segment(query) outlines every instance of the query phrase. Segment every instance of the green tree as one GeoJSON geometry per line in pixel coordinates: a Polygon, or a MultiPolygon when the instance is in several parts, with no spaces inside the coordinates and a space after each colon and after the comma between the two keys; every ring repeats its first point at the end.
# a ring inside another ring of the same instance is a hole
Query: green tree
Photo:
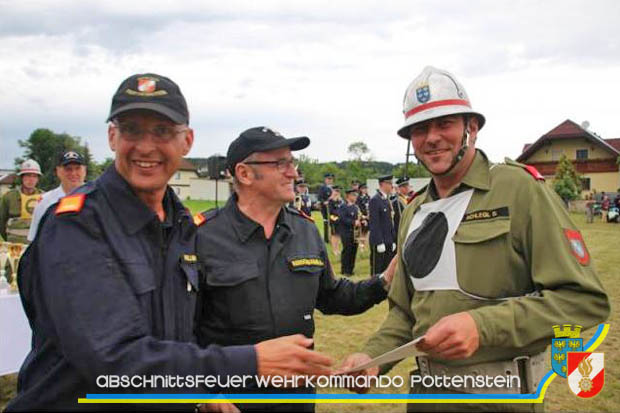
{"type": "Polygon", "coordinates": [[[410,178],[425,177],[429,177],[431,176],[429,172],[422,165],[414,163],[409,163],[405,171],[405,164],[403,163],[399,164],[394,168],[393,173],[394,176],[399,177],[406,176],[410,178]]]}
{"type": "Polygon", "coordinates": [[[572,163],[568,159],[566,155],[562,155],[559,161],[555,172],[555,176],[553,182],[553,188],[564,201],[566,203],[571,200],[578,199],[581,191],[581,182],[580,177],[577,173],[572,163]]]}
{"type": "Polygon", "coordinates": [[[372,156],[371,157],[370,151],[367,145],[362,141],[357,141],[350,144],[348,148],[348,153],[352,156],[352,160],[360,161],[367,161],[371,160],[372,156]]]}

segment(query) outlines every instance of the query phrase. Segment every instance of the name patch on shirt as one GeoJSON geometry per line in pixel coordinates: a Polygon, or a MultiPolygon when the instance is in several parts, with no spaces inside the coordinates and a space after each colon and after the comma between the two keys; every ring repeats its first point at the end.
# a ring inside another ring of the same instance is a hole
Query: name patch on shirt
{"type": "Polygon", "coordinates": [[[475,211],[465,214],[463,218],[462,222],[476,221],[493,219],[499,217],[509,217],[509,212],[508,207],[500,207],[500,208],[489,210],[483,210],[475,211]]]}
{"type": "Polygon", "coordinates": [[[310,256],[308,257],[293,257],[289,258],[288,263],[290,269],[294,271],[299,271],[297,270],[306,271],[316,271],[323,268],[325,266],[325,262],[322,258],[314,256],[310,256]]]}

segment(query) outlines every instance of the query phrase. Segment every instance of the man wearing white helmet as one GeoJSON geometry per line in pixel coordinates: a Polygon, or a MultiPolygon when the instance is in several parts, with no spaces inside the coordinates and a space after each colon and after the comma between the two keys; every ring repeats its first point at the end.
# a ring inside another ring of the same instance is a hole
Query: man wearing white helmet
{"type": "Polygon", "coordinates": [[[5,240],[10,242],[27,243],[27,236],[33,212],[36,205],[40,198],[41,191],[36,186],[41,175],[40,165],[34,160],[30,159],[22,162],[18,175],[20,179],[21,183],[20,187],[6,193],[0,201],[0,236],[5,240]]]}
{"type": "MultiPolygon", "coordinates": [[[[485,394],[534,393],[550,366],[544,362],[544,351],[551,342],[555,325],[569,323],[589,328],[605,320],[609,313],[609,300],[591,264],[591,259],[582,237],[554,192],[544,183],[544,179],[535,169],[506,159],[504,164],[491,164],[483,151],[474,148],[478,133],[485,123],[485,116],[473,110],[463,86],[448,72],[428,66],[408,87],[404,101],[405,125],[397,132],[401,137],[411,140],[416,156],[432,175],[430,184],[418,193],[404,211],[398,235],[399,264],[389,295],[391,303],[389,315],[361,352],[348,357],[343,366],[355,366],[419,337],[424,337],[416,346],[427,355],[417,358],[418,369],[412,373],[413,392],[425,394],[485,394]],[[436,377],[479,376],[492,377],[512,375],[519,377],[518,386],[482,386],[449,380],[437,381],[436,377]]],[[[408,405],[409,411],[479,411],[485,408],[495,411],[543,410],[541,404],[416,404],[408,405]]],[[[378,375],[379,367],[363,370],[366,375],[378,375]]],[[[382,365],[382,373],[393,365],[382,365]]]]}

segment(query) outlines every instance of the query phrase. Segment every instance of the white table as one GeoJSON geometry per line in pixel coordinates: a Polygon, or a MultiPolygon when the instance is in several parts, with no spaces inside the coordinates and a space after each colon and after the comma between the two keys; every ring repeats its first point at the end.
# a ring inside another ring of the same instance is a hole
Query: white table
{"type": "Polygon", "coordinates": [[[8,295],[0,295],[0,375],[10,374],[18,372],[31,347],[31,330],[20,300],[19,294],[10,294],[8,295]]]}

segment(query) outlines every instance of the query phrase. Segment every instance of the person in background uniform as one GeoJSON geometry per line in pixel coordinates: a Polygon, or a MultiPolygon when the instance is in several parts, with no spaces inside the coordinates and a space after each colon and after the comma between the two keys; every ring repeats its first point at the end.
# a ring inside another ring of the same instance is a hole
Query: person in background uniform
{"type": "MultiPolygon", "coordinates": [[[[179,88],[171,79],[155,74],[137,74],[124,80],[113,97],[108,122],[108,141],[116,160],[97,180],[79,188],[44,215],[37,235],[20,262],[18,282],[22,302],[33,332],[32,347],[19,372],[17,396],[8,404],[7,411],[76,410],[85,407],[76,400],[90,393],[101,393],[98,380],[101,376],[202,375],[292,375],[304,370],[313,374],[329,374],[329,359],[305,348],[310,341],[300,336],[238,346],[200,348],[195,342],[195,314],[199,284],[200,259],[196,254],[196,227],[191,216],[167,183],[193,145],[193,131],[188,126],[189,114],[185,100],[179,88]]],[[[194,406],[179,404],[127,404],[123,405],[89,404],[88,408],[99,410],[119,409],[134,410],[156,409],[171,410],[193,410],[194,406]]],[[[120,387],[113,392],[138,393],[162,393],[170,389],[159,387],[120,387]]],[[[185,387],[180,383],[175,392],[210,393],[219,390],[204,385],[185,387]]],[[[215,405],[214,410],[224,409],[227,405],[215,405]]]]}
{"type": "Polygon", "coordinates": [[[342,242],[343,248],[341,260],[341,274],[347,276],[352,276],[354,273],[355,262],[358,245],[355,235],[356,229],[361,227],[360,212],[356,204],[357,198],[357,191],[352,188],[346,191],[346,200],[345,204],[341,206],[338,212],[339,218],[337,228],[342,242]]]}
{"type": "Polygon", "coordinates": [[[311,216],[312,210],[312,202],[309,195],[308,190],[308,184],[303,180],[299,180],[296,186],[298,194],[300,197],[300,208],[299,210],[308,216],[311,216]]]}
{"type": "Polygon", "coordinates": [[[332,195],[332,189],[334,174],[330,173],[326,173],[324,176],[324,182],[319,189],[318,196],[318,200],[320,203],[320,209],[323,220],[323,236],[325,243],[330,243],[330,231],[329,220],[328,203],[332,195]]]}
{"type": "Polygon", "coordinates": [[[602,222],[608,222],[608,214],[611,202],[608,195],[603,192],[602,196],[601,209],[602,214],[601,217],[602,222]]]}
{"type": "MultiPolygon", "coordinates": [[[[226,164],[234,180],[235,192],[222,209],[209,211],[197,215],[196,220],[199,224],[197,244],[198,254],[204,264],[205,280],[199,329],[199,341],[201,345],[246,345],[288,334],[301,334],[311,339],[314,334],[314,308],[325,314],[360,314],[385,298],[385,283],[390,281],[393,272],[358,283],[354,283],[345,278],[335,279],[325,246],[313,221],[295,209],[282,206],[294,198],[293,183],[297,176],[294,159],[291,152],[306,148],[310,142],[307,136],[287,139],[277,132],[267,127],[254,127],[245,131],[229,145],[226,164]]],[[[281,404],[275,405],[250,404],[239,406],[241,410],[278,411],[314,411],[314,404],[281,404]]],[[[261,388],[254,385],[241,391],[248,393],[314,393],[313,388],[289,389],[261,388]]]]}
{"type": "Polygon", "coordinates": [[[351,181],[351,188],[349,189],[352,189],[359,193],[359,191],[360,181],[355,179],[351,181]]]}
{"type": "Polygon", "coordinates": [[[345,204],[341,197],[341,192],[339,186],[333,186],[332,190],[332,194],[328,202],[328,206],[330,227],[330,242],[334,255],[339,256],[341,253],[341,242],[339,233],[337,229],[339,218],[339,209],[345,204]]]}
{"type": "MultiPolygon", "coordinates": [[[[475,148],[478,131],[484,126],[485,118],[473,110],[464,88],[450,73],[428,66],[408,87],[404,104],[405,124],[397,133],[411,142],[417,159],[433,175],[430,183],[409,205],[402,216],[398,247],[398,268],[389,296],[392,306],[382,326],[371,338],[362,351],[347,358],[344,367],[354,366],[424,335],[417,347],[428,355],[418,357],[416,375],[464,376],[469,375],[505,376],[508,371],[522,378],[520,387],[476,387],[416,386],[411,390],[417,394],[504,393],[533,393],[549,368],[543,353],[554,335],[554,325],[575,324],[588,328],[606,320],[610,310],[609,299],[594,270],[585,242],[558,197],[535,169],[506,159],[505,164],[492,165],[482,151],[475,148]]],[[[408,411],[542,411],[543,404],[409,404],[408,411]]],[[[377,374],[379,369],[373,367],[362,374],[377,374]]]]}
{"type": "Polygon", "coordinates": [[[396,235],[394,231],[394,211],[389,200],[389,195],[392,191],[392,182],[393,176],[383,176],[379,178],[379,188],[376,193],[371,199],[369,205],[369,232],[371,273],[380,273],[385,270],[395,254],[396,248],[396,235]]]}
{"type": "Polygon", "coordinates": [[[55,171],[60,183],[58,187],[50,191],[43,194],[41,199],[34,209],[33,216],[28,235],[28,242],[34,240],[40,221],[47,209],[75,189],[84,184],[87,171],[84,158],[78,153],[74,151],[67,151],[60,156],[55,171]]]}
{"type": "Polygon", "coordinates": [[[397,192],[392,202],[392,207],[394,211],[394,222],[395,234],[398,234],[399,229],[399,225],[402,214],[408,203],[409,195],[410,191],[409,178],[407,177],[402,177],[397,179],[396,184],[397,188],[397,192]]]}
{"type": "Polygon", "coordinates": [[[368,243],[369,214],[368,210],[370,199],[368,192],[367,186],[365,183],[361,183],[359,187],[359,193],[357,201],[358,208],[360,209],[361,217],[361,236],[359,240],[359,247],[362,251],[367,247],[368,243]]]}
{"type": "Polygon", "coordinates": [[[23,162],[18,173],[20,180],[20,187],[10,191],[3,195],[0,201],[0,235],[4,241],[24,244],[28,243],[27,237],[34,209],[41,197],[41,191],[36,187],[41,175],[40,165],[34,160],[30,159],[23,162]]]}

